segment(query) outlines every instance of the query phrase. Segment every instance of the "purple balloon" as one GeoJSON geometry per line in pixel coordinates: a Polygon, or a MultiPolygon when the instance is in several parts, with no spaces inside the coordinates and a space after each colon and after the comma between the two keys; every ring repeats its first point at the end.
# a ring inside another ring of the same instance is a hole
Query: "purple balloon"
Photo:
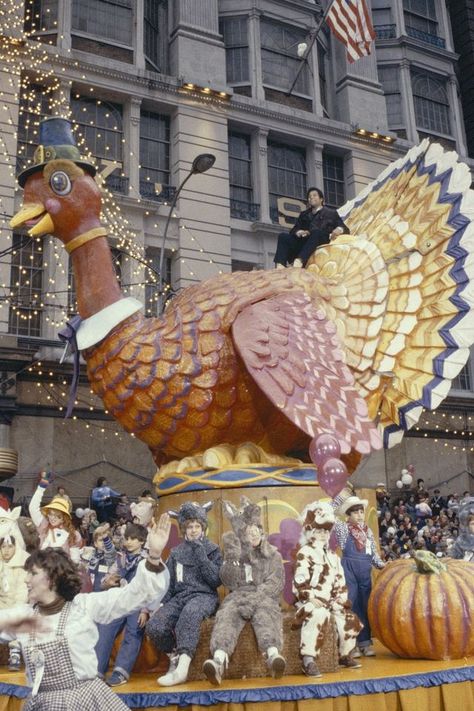
{"type": "Polygon", "coordinates": [[[318,471],[318,481],[320,485],[327,494],[333,498],[343,490],[348,478],[348,474],[346,466],[340,459],[335,458],[331,458],[326,461],[318,471]]]}
{"type": "Polygon", "coordinates": [[[311,459],[318,469],[323,465],[325,461],[331,458],[339,459],[341,452],[340,445],[335,437],[331,434],[323,433],[312,439],[309,448],[309,452],[311,459]]]}

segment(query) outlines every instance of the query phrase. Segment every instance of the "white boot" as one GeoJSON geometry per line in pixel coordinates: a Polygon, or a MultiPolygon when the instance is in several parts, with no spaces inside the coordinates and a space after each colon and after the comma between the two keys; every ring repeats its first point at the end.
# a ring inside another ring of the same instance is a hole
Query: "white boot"
{"type": "Polygon", "coordinates": [[[215,651],[212,659],[206,660],[203,665],[203,672],[210,683],[217,686],[221,684],[222,678],[228,663],[228,655],[222,650],[219,649],[215,651]]]}
{"type": "Polygon", "coordinates": [[[282,677],[286,667],[286,662],[285,658],[281,655],[276,647],[269,647],[267,650],[267,665],[270,671],[273,678],[278,679],[282,677]]]}
{"type": "Polygon", "coordinates": [[[163,686],[174,686],[183,683],[187,680],[188,672],[191,661],[191,657],[186,654],[181,654],[177,665],[174,670],[169,670],[167,674],[157,679],[158,683],[163,686]]]}

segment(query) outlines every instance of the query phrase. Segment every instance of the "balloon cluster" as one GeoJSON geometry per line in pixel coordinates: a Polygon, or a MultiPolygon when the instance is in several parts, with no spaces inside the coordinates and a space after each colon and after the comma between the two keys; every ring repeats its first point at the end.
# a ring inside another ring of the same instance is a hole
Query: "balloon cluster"
{"type": "Polygon", "coordinates": [[[318,472],[318,482],[323,489],[329,496],[334,497],[342,491],[348,479],[348,472],[344,462],[339,459],[341,452],[340,446],[336,438],[329,434],[321,434],[311,440],[309,452],[312,462],[316,465],[318,472]]]}
{"type": "Polygon", "coordinates": [[[401,489],[405,486],[407,487],[411,485],[413,481],[413,477],[415,473],[415,469],[414,465],[410,464],[405,468],[401,470],[401,477],[396,483],[397,489],[401,489]]]}

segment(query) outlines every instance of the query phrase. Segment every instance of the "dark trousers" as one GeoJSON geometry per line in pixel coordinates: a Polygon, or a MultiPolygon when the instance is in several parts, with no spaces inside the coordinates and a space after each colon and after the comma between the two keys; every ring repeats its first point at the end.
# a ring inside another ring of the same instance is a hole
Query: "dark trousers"
{"type": "Polygon", "coordinates": [[[307,238],[301,238],[287,232],[283,232],[278,235],[277,247],[274,259],[275,264],[282,264],[286,267],[288,263],[293,263],[294,259],[300,258],[304,266],[311,255],[312,255],[318,246],[329,243],[329,239],[328,234],[318,229],[314,229],[307,238]]]}
{"type": "Polygon", "coordinates": [[[146,627],[146,633],[158,650],[170,653],[175,649],[178,654],[187,654],[192,658],[195,653],[199,641],[201,624],[204,619],[211,616],[215,611],[218,605],[218,598],[217,594],[195,593],[178,594],[162,605],[149,620],[146,627]]]}

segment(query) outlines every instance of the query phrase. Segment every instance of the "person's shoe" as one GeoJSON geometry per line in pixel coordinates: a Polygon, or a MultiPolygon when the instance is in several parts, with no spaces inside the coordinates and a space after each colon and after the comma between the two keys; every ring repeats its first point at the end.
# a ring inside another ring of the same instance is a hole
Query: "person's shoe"
{"type": "Polygon", "coordinates": [[[276,263],[276,269],[285,269],[285,265],[284,265],[280,263],[276,263]]]}
{"type": "MultiPolygon", "coordinates": [[[[191,657],[185,653],[178,656],[178,662],[175,668],[172,670],[168,670],[167,674],[157,679],[157,682],[162,686],[172,686],[184,683],[187,679],[189,667],[191,662],[191,657]]],[[[171,669],[171,663],[169,668],[171,669]]]]}
{"type": "Polygon", "coordinates": [[[357,647],[352,651],[351,655],[353,659],[360,658],[361,656],[361,652],[359,648],[357,647]]]}
{"type": "Polygon", "coordinates": [[[204,662],[202,670],[209,682],[214,685],[217,686],[221,684],[222,679],[224,671],[224,664],[216,661],[213,659],[209,659],[204,662]]]}
{"type": "Polygon", "coordinates": [[[10,651],[8,665],[8,671],[19,671],[21,668],[21,655],[20,651],[14,650],[16,651],[10,651]]]}
{"type": "Polygon", "coordinates": [[[350,655],[346,655],[339,658],[339,665],[343,667],[354,669],[359,668],[362,666],[359,662],[354,659],[352,654],[348,654],[350,655]]]}
{"type": "Polygon", "coordinates": [[[360,647],[360,650],[361,654],[365,657],[372,657],[376,656],[376,652],[375,651],[371,645],[366,646],[360,647]]]}
{"type": "Polygon", "coordinates": [[[321,677],[322,675],[317,665],[316,661],[313,659],[310,661],[305,663],[303,662],[302,668],[305,675],[312,677],[321,677]]]}
{"type": "Polygon", "coordinates": [[[293,261],[293,267],[296,268],[301,268],[303,267],[303,263],[301,259],[297,258],[293,261]]]}
{"type": "Polygon", "coordinates": [[[285,658],[281,655],[277,653],[270,657],[267,661],[267,665],[271,673],[272,677],[276,679],[280,679],[283,675],[286,667],[286,662],[285,658]]]}
{"type": "Polygon", "coordinates": [[[122,685],[127,683],[128,679],[123,673],[118,670],[114,670],[111,674],[106,681],[107,684],[112,687],[122,685]]]}

